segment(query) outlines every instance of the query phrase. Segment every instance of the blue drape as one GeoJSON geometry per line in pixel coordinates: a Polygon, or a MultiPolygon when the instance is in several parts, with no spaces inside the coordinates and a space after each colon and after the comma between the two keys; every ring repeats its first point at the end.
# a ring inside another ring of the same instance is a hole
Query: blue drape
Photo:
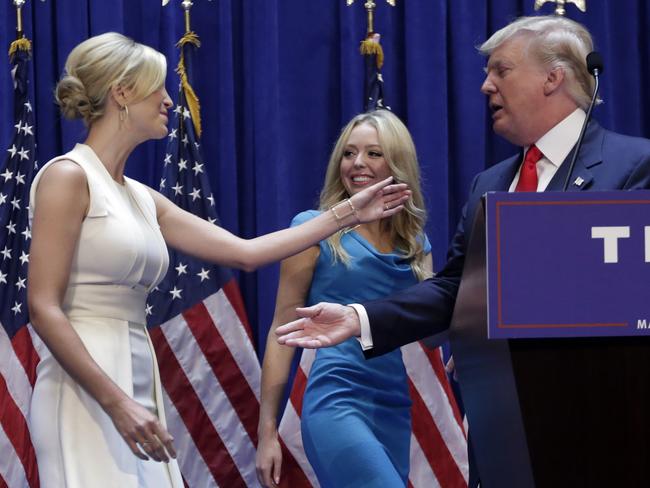
{"type": "MultiPolygon", "coordinates": [[[[223,227],[246,238],[285,227],[295,213],[315,206],[330,151],[342,125],[362,108],[364,64],[357,48],[365,33],[365,13],[361,0],[346,8],[344,0],[197,0],[191,12],[192,26],[203,42],[196,59],[194,87],[201,100],[204,131],[203,152],[223,227]]],[[[514,148],[492,134],[485,97],[479,92],[485,61],[474,49],[495,30],[521,14],[533,14],[533,0],[398,0],[396,8],[377,0],[375,27],[381,34],[386,57],[383,70],[386,103],[407,122],[414,136],[420,158],[429,213],[428,234],[433,247],[434,262],[441,265],[472,175],[513,152],[514,148]]],[[[174,45],[184,30],[183,13],[178,0],[163,8],[159,0],[30,0],[23,12],[26,35],[33,40],[32,87],[37,123],[38,158],[43,162],[68,149],[85,134],[81,123],[62,122],[53,101],[53,89],[69,50],[84,38],[111,30],[122,32],[165,53],[169,63],[168,92],[176,97],[179,77],[173,72],[179,56],[174,45]]],[[[595,110],[595,117],[606,127],[628,134],[650,136],[650,46],[647,36],[650,14],[647,0],[588,0],[586,15],[567,5],[568,16],[585,24],[591,30],[606,63],[601,92],[605,103],[595,110]]],[[[239,275],[247,308],[261,351],[273,312],[278,266],[270,266],[255,273],[239,275]]],[[[161,172],[165,141],[150,142],[137,149],[127,167],[127,174],[157,187],[161,172]]],[[[6,148],[11,130],[11,80],[7,58],[0,72],[0,147],[6,148]]],[[[0,2],[0,46],[8,47],[15,34],[15,12],[9,0],[0,2]]],[[[542,12],[553,12],[549,3],[542,12]]]]}

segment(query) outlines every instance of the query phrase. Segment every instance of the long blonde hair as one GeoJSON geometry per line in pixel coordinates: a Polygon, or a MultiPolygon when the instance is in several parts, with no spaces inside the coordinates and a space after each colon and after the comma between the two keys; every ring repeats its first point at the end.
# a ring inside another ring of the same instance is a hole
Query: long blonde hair
{"type": "MultiPolygon", "coordinates": [[[[424,267],[425,255],[423,245],[424,226],[426,219],[426,211],[420,185],[420,171],[414,144],[409,131],[396,115],[386,110],[377,110],[372,112],[357,115],[344,127],[335,145],[329,161],[324,184],[320,197],[320,210],[324,211],[349,196],[340,178],[340,167],[346,145],[353,129],[362,124],[367,124],[375,128],[384,158],[395,181],[408,184],[413,196],[405,203],[405,209],[392,217],[388,223],[391,241],[404,255],[405,259],[410,260],[410,266],[419,281],[431,276],[431,272],[424,267]]],[[[348,264],[349,256],[340,243],[345,230],[333,234],[327,241],[335,259],[348,264]]]]}

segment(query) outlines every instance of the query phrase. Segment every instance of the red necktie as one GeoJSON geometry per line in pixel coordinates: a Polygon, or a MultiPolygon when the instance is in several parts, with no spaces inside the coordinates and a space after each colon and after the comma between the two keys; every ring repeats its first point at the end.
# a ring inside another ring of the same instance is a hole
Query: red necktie
{"type": "Polygon", "coordinates": [[[540,150],[535,145],[531,145],[528,150],[524,159],[521,169],[518,182],[515,189],[515,192],[533,192],[537,191],[538,181],[536,166],[537,163],[543,156],[540,150]]]}

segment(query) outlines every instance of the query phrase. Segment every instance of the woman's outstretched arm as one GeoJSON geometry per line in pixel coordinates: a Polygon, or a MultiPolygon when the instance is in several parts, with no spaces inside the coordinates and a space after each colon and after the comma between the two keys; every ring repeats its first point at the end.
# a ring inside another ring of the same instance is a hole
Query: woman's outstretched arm
{"type": "Polygon", "coordinates": [[[403,204],[409,197],[410,193],[405,184],[390,184],[391,177],[358,193],[349,199],[350,204],[344,202],[312,219],[298,226],[278,231],[251,239],[242,239],[223,229],[193,215],[181,209],[156,191],[150,190],[156,204],[158,221],[163,235],[168,245],[187,254],[212,262],[230,267],[251,271],[261,266],[274,262],[303,251],[342,228],[391,216],[403,209],[403,204]]]}

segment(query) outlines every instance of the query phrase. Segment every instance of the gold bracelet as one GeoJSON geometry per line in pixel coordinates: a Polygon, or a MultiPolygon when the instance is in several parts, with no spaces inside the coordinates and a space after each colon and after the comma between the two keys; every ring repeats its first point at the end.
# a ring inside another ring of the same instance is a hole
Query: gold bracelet
{"type": "Polygon", "coordinates": [[[338,224],[339,228],[344,227],[343,220],[353,215],[359,225],[360,221],[355,208],[350,199],[348,198],[343,201],[338,203],[330,208],[338,224]],[[337,212],[341,210],[341,206],[346,206],[346,203],[349,208],[348,212],[342,216],[337,212]]]}

